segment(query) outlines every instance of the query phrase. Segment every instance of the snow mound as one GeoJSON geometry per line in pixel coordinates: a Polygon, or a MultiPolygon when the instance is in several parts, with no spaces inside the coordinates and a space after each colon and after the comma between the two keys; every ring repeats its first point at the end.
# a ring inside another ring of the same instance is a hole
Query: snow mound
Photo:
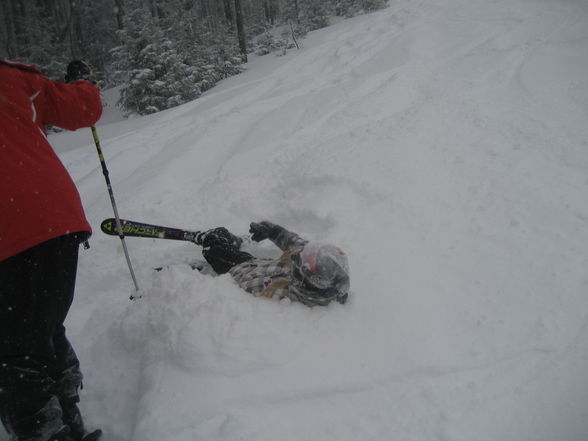
{"type": "MultiPolygon", "coordinates": [[[[121,217],[195,230],[221,226],[245,235],[250,221],[272,220],[310,239],[326,239],[348,252],[351,270],[350,303],[319,308],[254,298],[237,288],[228,276],[212,277],[191,269],[185,264],[201,257],[197,246],[180,242],[127,238],[143,298],[131,302],[132,286],[117,239],[95,232],[90,250],[81,254],[77,294],[67,327],[86,374],[82,407],[89,423],[106,429],[105,441],[281,440],[304,441],[376,440],[585,441],[588,437],[588,296],[588,197],[588,4],[582,1],[498,0],[399,1],[386,10],[344,21],[308,35],[303,50],[251,60],[247,72],[224,81],[197,101],[155,115],[124,121],[108,114],[99,129],[121,217]]],[[[51,139],[77,183],[94,229],[112,212],[89,132],[54,134],[51,139]]],[[[253,251],[269,256],[277,252],[270,244],[250,245],[253,251]]]]}

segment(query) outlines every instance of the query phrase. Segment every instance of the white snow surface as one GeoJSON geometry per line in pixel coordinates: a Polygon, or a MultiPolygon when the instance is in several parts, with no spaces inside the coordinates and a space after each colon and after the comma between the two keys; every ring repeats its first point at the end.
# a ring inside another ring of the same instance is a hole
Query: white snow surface
{"type": "MultiPolygon", "coordinates": [[[[191,270],[185,263],[202,257],[198,246],[186,242],[126,238],[143,298],[130,302],[134,290],[119,240],[99,232],[100,221],[113,213],[89,129],[54,135],[50,139],[77,183],[94,233],[89,251],[81,251],[76,296],[66,326],[86,373],[81,405],[88,425],[105,429],[104,441],[437,441],[584,441],[588,440],[588,3],[584,0],[393,0],[388,9],[341,22],[308,35],[302,48],[282,56],[253,57],[243,74],[226,80],[194,102],[150,116],[124,120],[109,106],[98,128],[121,218],[196,230],[225,226],[237,234],[247,234],[250,221],[270,220],[309,238],[335,243],[349,253],[352,291],[348,304],[311,308],[295,303],[256,298],[239,289],[228,275],[214,277],[191,270]],[[163,272],[152,268],[169,264],[163,272]]],[[[247,244],[249,251],[266,256],[280,255],[272,243],[247,244]]]]}

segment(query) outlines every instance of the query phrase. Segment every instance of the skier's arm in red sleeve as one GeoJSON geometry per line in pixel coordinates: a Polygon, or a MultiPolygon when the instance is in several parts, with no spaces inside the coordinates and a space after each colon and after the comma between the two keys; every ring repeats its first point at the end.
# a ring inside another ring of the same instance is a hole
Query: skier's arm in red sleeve
{"type": "Polygon", "coordinates": [[[82,80],[72,83],[68,83],[54,82],[44,78],[44,86],[42,94],[34,103],[41,108],[40,115],[42,125],[52,125],[69,130],[75,130],[84,127],[89,127],[94,125],[99,120],[102,113],[102,106],[98,89],[88,81],[82,80]]]}

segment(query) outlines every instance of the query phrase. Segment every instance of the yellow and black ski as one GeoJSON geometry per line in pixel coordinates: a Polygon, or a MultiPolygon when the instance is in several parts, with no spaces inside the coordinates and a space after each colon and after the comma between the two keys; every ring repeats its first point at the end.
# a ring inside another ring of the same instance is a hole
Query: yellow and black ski
{"type": "MultiPolygon", "coordinates": [[[[166,239],[188,241],[195,242],[199,231],[191,231],[168,227],[143,223],[124,219],[120,219],[123,235],[130,237],[140,237],[166,239]]],[[[115,236],[119,235],[116,224],[115,218],[109,218],[102,221],[101,226],[101,230],[106,234],[115,236]]]]}

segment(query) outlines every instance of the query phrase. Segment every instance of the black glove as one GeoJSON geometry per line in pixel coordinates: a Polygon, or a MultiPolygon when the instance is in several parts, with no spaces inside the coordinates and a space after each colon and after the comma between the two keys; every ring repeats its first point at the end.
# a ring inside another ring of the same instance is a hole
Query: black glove
{"type": "Polygon", "coordinates": [[[69,63],[67,68],[67,72],[65,76],[65,82],[70,83],[79,80],[86,80],[95,83],[94,78],[93,72],[88,64],[81,60],[74,60],[69,63]]]}
{"type": "Polygon", "coordinates": [[[203,256],[217,274],[223,274],[227,272],[236,265],[254,259],[254,258],[251,254],[241,251],[237,248],[223,244],[219,244],[209,248],[205,247],[202,251],[203,256]]]}
{"type": "Polygon", "coordinates": [[[216,247],[221,247],[239,249],[242,243],[242,239],[232,234],[225,227],[219,227],[198,234],[194,241],[197,245],[201,245],[205,248],[216,247]]]}
{"type": "Polygon", "coordinates": [[[259,242],[268,238],[273,239],[277,236],[278,232],[276,228],[278,226],[268,221],[262,221],[258,223],[251,222],[249,231],[251,235],[252,240],[259,242]]]}

